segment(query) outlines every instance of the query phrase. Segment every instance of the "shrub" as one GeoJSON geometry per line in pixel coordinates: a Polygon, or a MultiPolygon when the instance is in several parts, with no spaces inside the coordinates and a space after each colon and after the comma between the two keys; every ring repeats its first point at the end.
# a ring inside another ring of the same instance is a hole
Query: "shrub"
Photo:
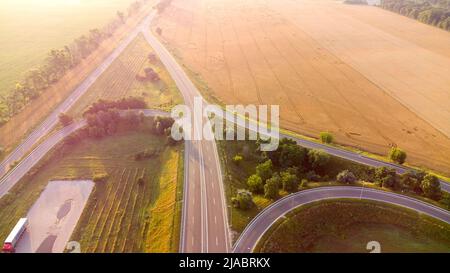
{"type": "Polygon", "coordinates": [[[332,134],[328,132],[321,132],[320,135],[320,139],[322,143],[326,143],[329,144],[333,142],[333,138],[334,139],[332,134]]]}
{"type": "Polygon", "coordinates": [[[389,154],[389,158],[393,161],[399,164],[403,164],[405,161],[407,156],[405,152],[399,148],[394,147],[394,148],[391,149],[389,154]]]}
{"type": "Polygon", "coordinates": [[[302,179],[300,184],[300,188],[303,189],[308,187],[308,180],[306,179],[302,179]]]}
{"type": "Polygon", "coordinates": [[[69,125],[73,122],[73,118],[70,116],[64,113],[60,113],[58,117],[59,117],[59,121],[64,127],[69,125]]]}
{"type": "Polygon", "coordinates": [[[351,172],[348,170],[344,170],[338,174],[336,178],[338,182],[342,183],[349,184],[355,183],[357,179],[355,175],[351,172]]]}
{"type": "Polygon", "coordinates": [[[234,164],[239,166],[243,160],[243,157],[240,155],[235,155],[233,158],[233,162],[234,164]]]}
{"type": "Polygon", "coordinates": [[[110,176],[106,173],[96,173],[95,175],[94,173],[93,180],[95,182],[103,182],[107,181],[107,180],[109,177],[110,176]]]}
{"type": "Polygon", "coordinates": [[[327,165],[330,160],[330,155],[321,150],[317,150],[313,149],[308,152],[308,160],[312,168],[316,170],[319,170],[323,168],[327,165]]]}
{"type": "Polygon", "coordinates": [[[321,177],[318,175],[313,171],[308,171],[310,172],[306,173],[306,178],[308,181],[312,181],[317,182],[321,180],[321,177]]]}
{"type": "Polygon", "coordinates": [[[239,191],[238,189],[236,196],[232,198],[232,205],[236,208],[244,210],[246,210],[250,209],[253,205],[254,204],[253,202],[252,193],[246,190],[240,189],[239,191]]]}

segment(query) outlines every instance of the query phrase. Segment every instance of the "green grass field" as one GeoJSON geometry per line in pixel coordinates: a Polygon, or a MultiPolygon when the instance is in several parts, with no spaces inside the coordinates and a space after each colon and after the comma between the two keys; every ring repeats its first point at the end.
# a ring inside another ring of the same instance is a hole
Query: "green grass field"
{"type": "Polygon", "coordinates": [[[166,137],[158,137],[143,131],[137,132],[124,132],[98,140],[88,139],[72,147],[59,148],[45,159],[42,165],[35,174],[20,181],[12,191],[11,195],[0,199],[0,240],[4,239],[19,218],[24,216],[50,180],[91,179],[94,174],[106,172],[110,178],[105,182],[97,182],[74,232],[71,239],[79,241],[83,252],[177,252],[181,202],[182,182],[182,146],[166,146],[166,137]],[[139,161],[134,161],[134,155],[146,149],[155,149],[159,151],[158,155],[150,159],[139,161]],[[140,176],[144,177],[144,182],[137,182],[140,176]]]}
{"type": "Polygon", "coordinates": [[[450,252],[450,225],[445,223],[425,216],[404,208],[387,205],[375,202],[339,199],[340,200],[329,200],[311,204],[298,208],[272,226],[259,242],[256,248],[256,252],[370,252],[366,248],[368,242],[375,241],[379,242],[381,246],[381,252],[450,252]]]}
{"type": "Polygon", "coordinates": [[[81,35],[86,34],[90,29],[103,27],[109,21],[116,16],[118,10],[125,11],[133,0],[1,0],[0,5],[0,61],[0,95],[4,95],[13,87],[15,82],[21,79],[22,74],[31,68],[41,64],[50,50],[62,47],[81,35]]]}

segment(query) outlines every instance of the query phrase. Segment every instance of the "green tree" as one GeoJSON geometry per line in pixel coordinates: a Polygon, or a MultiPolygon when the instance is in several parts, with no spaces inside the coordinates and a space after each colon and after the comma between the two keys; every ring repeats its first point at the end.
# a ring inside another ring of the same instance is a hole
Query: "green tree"
{"type": "Polygon", "coordinates": [[[429,174],[427,174],[423,179],[421,185],[422,190],[425,196],[432,199],[436,200],[440,199],[442,194],[441,189],[440,181],[439,180],[436,176],[429,174]]]}
{"type": "Polygon", "coordinates": [[[387,188],[392,188],[396,185],[397,175],[395,170],[393,169],[389,169],[385,167],[380,167],[376,169],[375,170],[375,177],[376,183],[380,186],[387,188]]]}
{"type": "Polygon", "coordinates": [[[244,210],[246,210],[250,209],[253,205],[254,204],[253,202],[252,193],[246,190],[240,189],[239,191],[238,189],[236,196],[232,198],[232,205],[236,208],[244,210]]]}
{"type": "Polygon", "coordinates": [[[333,135],[331,133],[327,132],[321,132],[320,135],[320,139],[322,143],[326,143],[329,144],[333,142],[333,135]]]}
{"type": "Polygon", "coordinates": [[[266,181],[266,183],[264,186],[264,194],[265,198],[272,199],[276,199],[279,195],[279,181],[274,176],[266,181]]]}
{"type": "Polygon", "coordinates": [[[308,160],[311,166],[314,170],[319,170],[324,168],[328,163],[330,159],[330,155],[325,152],[321,150],[317,150],[313,149],[314,150],[309,150],[308,155],[308,160]]]}
{"type": "Polygon", "coordinates": [[[125,17],[123,12],[119,11],[116,12],[118,13],[116,13],[120,21],[123,23],[125,22],[125,17]]]}
{"type": "Polygon", "coordinates": [[[280,146],[281,152],[279,157],[279,161],[280,165],[284,168],[295,166],[301,166],[304,162],[306,158],[307,154],[307,150],[305,148],[301,147],[295,143],[296,144],[290,143],[288,144],[284,144],[280,146]]]}
{"type": "Polygon", "coordinates": [[[338,174],[336,178],[338,182],[348,184],[352,184],[356,182],[357,180],[356,176],[351,172],[348,170],[344,170],[338,174]]]}
{"type": "Polygon", "coordinates": [[[394,147],[390,150],[389,157],[390,159],[395,162],[399,164],[403,164],[405,161],[407,156],[405,151],[401,150],[400,148],[394,147]]]}
{"type": "Polygon", "coordinates": [[[256,174],[252,174],[247,180],[247,184],[249,188],[250,191],[254,193],[261,193],[263,190],[264,185],[262,180],[260,176],[256,174]]]}
{"type": "Polygon", "coordinates": [[[288,192],[292,192],[298,189],[298,179],[296,175],[286,171],[281,173],[281,181],[283,189],[288,192]]]}
{"type": "Polygon", "coordinates": [[[272,177],[273,169],[272,162],[270,159],[256,166],[256,173],[262,180],[264,182],[271,177],[272,177]]]}

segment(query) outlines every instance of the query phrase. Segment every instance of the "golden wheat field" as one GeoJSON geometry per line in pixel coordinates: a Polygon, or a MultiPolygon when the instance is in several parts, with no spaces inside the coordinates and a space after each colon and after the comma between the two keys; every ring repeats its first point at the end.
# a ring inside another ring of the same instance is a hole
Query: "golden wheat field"
{"type": "Polygon", "coordinates": [[[161,38],[184,64],[208,84],[210,92],[224,103],[231,104],[241,103],[280,104],[281,127],[314,137],[321,131],[330,131],[336,136],[337,142],[381,154],[386,154],[389,148],[395,145],[407,151],[409,163],[434,169],[449,174],[450,167],[450,33],[396,14],[371,6],[346,5],[339,1],[325,0],[250,0],[246,1],[224,0],[174,0],[169,8],[158,18],[153,27],[162,29],[161,38]]]}

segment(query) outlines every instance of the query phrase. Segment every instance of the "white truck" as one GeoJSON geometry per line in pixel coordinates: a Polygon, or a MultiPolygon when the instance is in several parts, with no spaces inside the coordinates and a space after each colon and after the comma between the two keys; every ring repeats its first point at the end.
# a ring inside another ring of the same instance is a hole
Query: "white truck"
{"type": "Polygon", "coordinates": [[[17,223],[11,232],[6,239],[3,246],[2,251],[6,253],[14,253],[15,251],[15,247],[21,236],[22,236],[26,229],[28,224],[28,219],[26,218],[21,218],[17,223]]]}

